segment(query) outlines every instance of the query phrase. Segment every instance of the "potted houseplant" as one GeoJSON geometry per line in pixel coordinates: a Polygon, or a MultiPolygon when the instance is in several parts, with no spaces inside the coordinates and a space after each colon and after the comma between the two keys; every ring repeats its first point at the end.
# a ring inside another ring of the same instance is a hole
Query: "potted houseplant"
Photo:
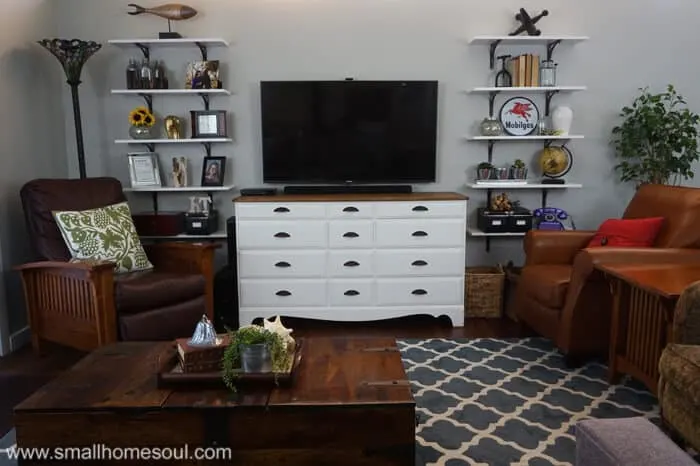
{"type": "Polygon", "coordinates": [[[632,181],[638,186],[645,183],[666,184],[677,184],[683,179],[693,178],[692,164],[700,158],[698,147],[698,124],[700,117],[688,109],[685,101],[672,85],[668,85],[666,91],[658,94],[651,94],[647,88],[640,88],[641,94],[633,101],[632,105],[623,107],[620,114],[624,121],[612,130],[612,142],[615,149],[616,157],[621,160],[614,168],[620,172],[620,181],[632,181]]]}
{"type": "Polygon", "coordinates": [[[493,165],[489,162],[480,162],[477,167],[477,180],[487,180],[492,178],[493,170],[493,165]]]}
{"type": "Polygon", "coordinates": [[[147,108],[142,106],[134,108],[129,114],[129,124],[130,122],[129,133],[130,137],[134,139],[149,139],[153,138],[152,130],[156,122],[155,115],[147,108]]]}
{"type": "Polygon", "coordinates": [[[526,167],[524,162],[520,159],[516,159],[511,166],[511,178],[518,180],[523,180],[527,178],[528,170],[526,167]]]}

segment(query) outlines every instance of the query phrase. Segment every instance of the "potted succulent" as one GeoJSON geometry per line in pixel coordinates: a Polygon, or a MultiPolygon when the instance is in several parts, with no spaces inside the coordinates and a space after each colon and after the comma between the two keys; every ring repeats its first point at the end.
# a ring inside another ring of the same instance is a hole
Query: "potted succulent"
{"type": "Polygon", "coordinates": [[[640,88],[641,94],[633,101],[632,105],[623,107],[619,116],[623,117],[623,122],[612,129],[612,141],[616,157],[621,160],[614,168],[620,172],[620,181],[632,181],[638,186],[645,183],[668,184],[677,184],[683,179],[694,178],[693,163],[700,159],[700,152],[698,148],[698,125],[700,117],[688,109],[685,101],[672,85],[668,85],[666,91],[658,94],[651,94],[647,88],[640,88]]]}
{"type": "Polygon", "coordinates": [[[477,180],[487,180],[492,178],[494,166],[489,162],[480,162],[477,167],[477,180]]]}
{"type": "Polygon", "coordinates": [[[527,178],[528,170],[526,167],[524,162],[520,159],[516,159],[511,166],[511,173],[510,178],[518,180],[524,180],[527,178]]]}

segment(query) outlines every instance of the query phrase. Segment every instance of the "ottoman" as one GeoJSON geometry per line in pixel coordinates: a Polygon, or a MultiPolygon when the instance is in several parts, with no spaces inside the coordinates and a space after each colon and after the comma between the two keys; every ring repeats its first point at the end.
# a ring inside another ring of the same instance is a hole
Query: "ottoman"
{"type": "Polygon", "coordinates": [[[579,422],[575,427],[576,445],[576,466],[698,466],[696,462],[657,427],[645,418],[639,417],[631,418],[607,419],[592,419],[579,422]]]}

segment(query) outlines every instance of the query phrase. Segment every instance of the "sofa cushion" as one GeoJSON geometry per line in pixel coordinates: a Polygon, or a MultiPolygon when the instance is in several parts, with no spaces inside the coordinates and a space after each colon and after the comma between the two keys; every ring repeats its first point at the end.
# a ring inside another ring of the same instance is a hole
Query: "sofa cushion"
{"type": "Polygon", "coordinates": [[[685,345],[672,343],[667,345],[662,353],[659,364],[660,375],[664,378],[666,382],[672,385],[687,396],[688,403],[695,406],[700,407],[700,346],[696,345],[685,345]]]}
{"type": "Polygon", "coordinates": [[[132,314],[155,309],[186,301],[205,294],[206,281],[203,275],[195,274],[182,274],[163,272],[153,270],[119,275],[115,277],[115,304],[119,314],[132,314]]]}
{"type": "Polygon", "coordinates": [[[664,217],[649,217],[651,218],[629,219],[608,219],[602,223],[588,245],[589,248],[605,246],[614,247],[653,247],[657,237],[663,225],[664,221],[664,217]]]}
{"type": "Polygon", "coordinates": [[[566,294],[571,277],[572,270],[572,266],[566,265],[529,265],[523,268],[522,273],[520,277],[518,286],[526,290],[529,296],[548,308],[560,309],[564,307],[566,294]]]}
{"type": "Polygon", "coordinates": [[[73,259],[84,259],[106,261],[115,262],[115,273],[121,273],[152,269],[153,266],[146,255],[134,225],[127,202],[123,202],[103,207],[80,211],[53,211],[56,222],[73,259]]]}

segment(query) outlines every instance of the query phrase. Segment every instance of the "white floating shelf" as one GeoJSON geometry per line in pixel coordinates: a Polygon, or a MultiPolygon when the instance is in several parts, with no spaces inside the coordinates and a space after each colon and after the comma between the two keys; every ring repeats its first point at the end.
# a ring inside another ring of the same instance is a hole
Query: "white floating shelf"
{"type": "Polygon", "coordinates": [[[205,95],[203,94],[212,95],[230,95],[231,91],[224,89],[112,89],[111,94],[130,95],[144,95],[142,94],[151,95],[205,95]]]}
{"type": "Polygon", "coordinates": [[[221,38],[182,38],[168,39],[146,38],[141,39],[116,39],[107,41],[109,44],[117,46],[134,46],[138,44],[145,45],[164,46],[195,45],[199,44],[209,46],[229,47],[229,42],[221,38]]]}
{"type": "Polygon", "coordinates": [[[231,184],[232,185],[216,186],[198,186],[176,187],[151,187],[135,188],[129,187],[123,188],[123,191],[128,192],[222,192],[229,191],[235,188],[235,185],[231,184]]]}
{"type": "Polygon", "coordinates": [[[481,36],[476,36],[470,39],[469,43],[475,45],[488,45],[494,42],[500,42],[500,44],[543,44],[543,45],[557,41],[574,43],[589,40],[589,36],[557,35],[525,36],[493,35],[485,35],[481,36]]]}
{"type": "Polygon", "coordinates": [[[520,87],[476,87],[468,91],[471,93],[490,93],[494,92],[513,93],[542,93],[559,91],[557,92],[569,92],[584,91],[588,88],[585,86],[552,86],[548,87],[532,86],[522,86],[520,87]]]}
{"type": "Polygon", "coordinates": [[[179,240],[190,239],[194,240],[215,239],[223,239],[227,238],[226,230],[221,230],[213,233],[209,235],[195,235],[181,234],[173,236],[152,236],[140,235],[139,238],[142,239],[162,239],[179,240]]]}
{"type": "Polygon", "coordinates": [[[487,233],[475,228],[470,227],[466,229],[469,236],[478,237],[523,237],[527,233],[487,233]]]}
{"type": "Polygon", "coordinates": [[[585,137],[582,135],[540,135],[518,136],[506,136],[467,136],[466,139],[474,141],[505,140],[563,140],[578,139],[582,139],[585,137]]]}
{"type": "Polygon", "coordinates": [[[493,183],[467,183],[466,187],[473,189],[557,189],[578,188],[582,188],[584,185],[577,183],[551,184],[543,183],[518,183],[497,182],[493,183]]]}
{"type": "Polygon", "coordinates": [[[115,140],[115,144],[165,144],[210,143],[221,143],[232,142],[232,138],[184,138],[182,139],[119,139],[115,140]]]}

